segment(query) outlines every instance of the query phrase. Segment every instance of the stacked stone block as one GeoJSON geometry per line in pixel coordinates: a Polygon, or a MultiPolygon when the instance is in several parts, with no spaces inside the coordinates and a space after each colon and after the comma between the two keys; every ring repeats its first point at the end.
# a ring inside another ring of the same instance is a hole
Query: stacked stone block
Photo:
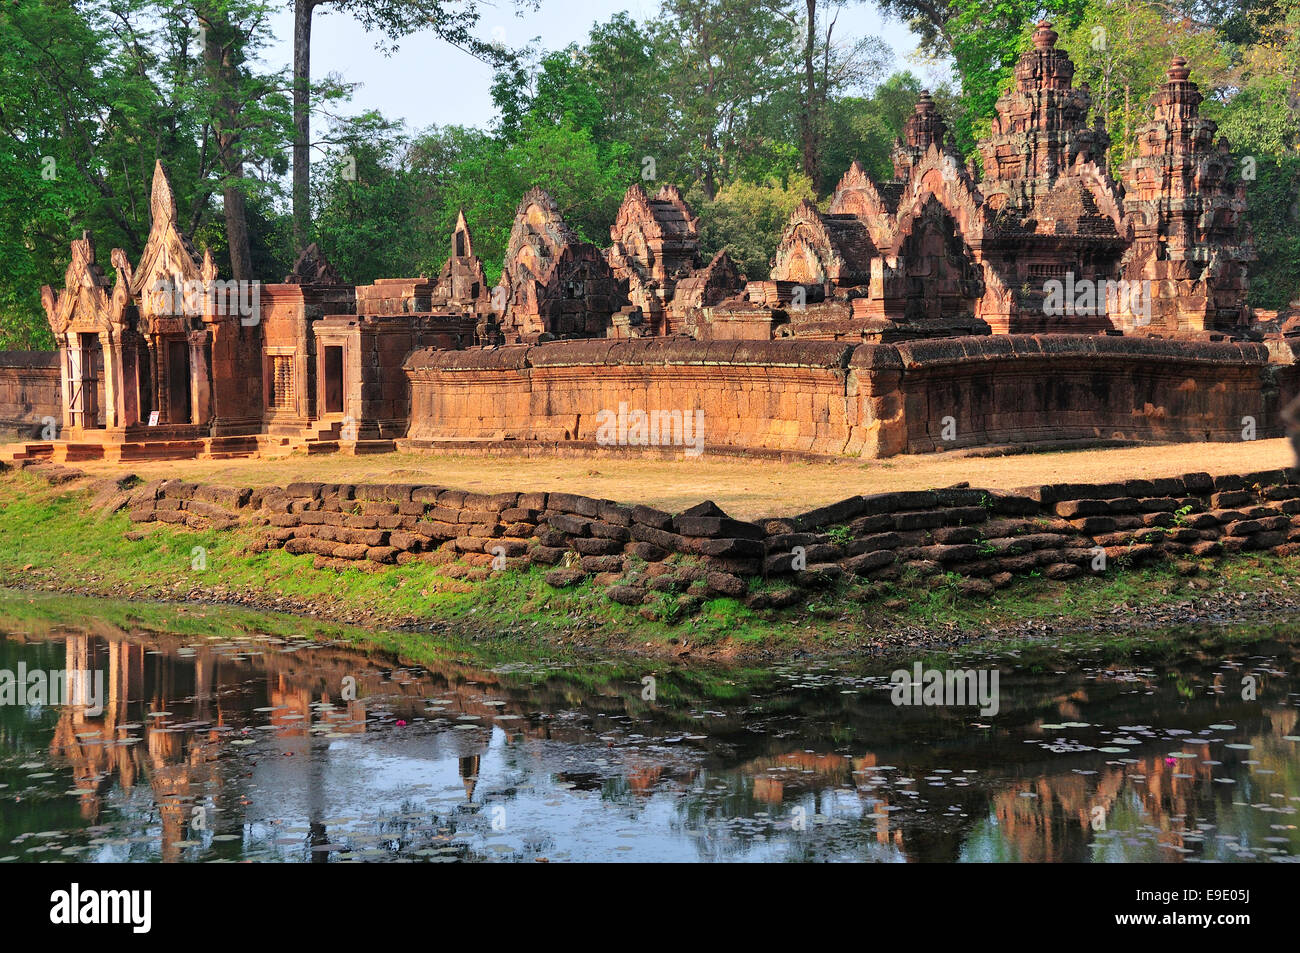
{"type": "MultiPolygon", "coordinates": [[[[950,583],[969,595],[988,594],[1020,577],[1040,576],[1055,580],[1111,573],[1161,559],[1188,560],[1264,550],[1286,556],[1300,552],[1300,471],[1290,469],[1213,477],[1206,473],[1101,484],[1052,484],[1009,491],[959,487],[856,496],[794,516],[742,521],[708,501],[674,515],[658,509],[561,492],[477,493],[429,485],[300,483],[259,489],[209,486],[178,481],[155,481],[104,495],[113,508],[126,507],[133,524],[158,522],[198,529],[262,526],[265,546],[312,557],[317,569],[425,562],[447,565],[450,573],[545,567],[547,583],[563,588],[591,579],[613,601],[627,605],[654,604],[668,595],[685,604],[720,596],[743,598],[754,608],[788,606],[813,591],[845,582],[950,583]]],[[[63,467],[50,479],[71,479],[63,467]]]]}

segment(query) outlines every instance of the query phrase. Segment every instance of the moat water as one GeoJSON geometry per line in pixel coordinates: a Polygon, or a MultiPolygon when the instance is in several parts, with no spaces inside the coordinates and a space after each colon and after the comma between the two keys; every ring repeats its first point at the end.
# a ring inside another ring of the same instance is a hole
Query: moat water
{"type": "Polygon", "coordinates": [[[647,662],[478,662],[466,658],[418,668],[334,643],[248,632],[194,635],[97,617],[93,607],[66,622],[19,611],[18,595],[0,593],[0,673],[76,670],[101,673],[102,693],[63,704],[28,697],[0,705],[0,862],[89,861],[499,862],[504,861],[1035,861],[1286,862],[1300,857],[1300,629],[1270,630],[1225,649],[1214,633],[1190,632],[1160,658],[1106,663],[1078,654],[1046,665],[1023,652],[965,659],[961,664],[999,672],[999,709],[895,705],[887,668],[823,662],[778,664],[764,669],[691,668],[647,662]]]}

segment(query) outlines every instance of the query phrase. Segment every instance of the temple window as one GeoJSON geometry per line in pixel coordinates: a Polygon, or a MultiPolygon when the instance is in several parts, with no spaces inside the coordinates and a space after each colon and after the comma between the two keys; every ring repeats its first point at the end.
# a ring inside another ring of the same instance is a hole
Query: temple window
{"type": "Polygon", "coordinates": [[[267,407],[277,410],[292,410],[295,405],[295,388],[293,354],[273,354],[268,356],[269,360],[267,379],[267,407]]]}

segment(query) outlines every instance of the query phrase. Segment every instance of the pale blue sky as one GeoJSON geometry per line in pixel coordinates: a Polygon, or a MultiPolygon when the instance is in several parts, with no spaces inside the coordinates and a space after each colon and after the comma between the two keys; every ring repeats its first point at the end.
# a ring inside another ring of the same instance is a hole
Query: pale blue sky
{"type": "MultiPolygon", "coordinates": [[[[387,57],[375,48],[375,41],[350,16],[328,13],[328,7],[316,11],[313,28],[312,76],[316,79],[334,71],[347,81],[359,83],[349,111],[376,109],[389,118],[403,118],[412,130],[435,124],[486,125],[493,113],[489,89],[492,74],[486,66],[424,33],[406,39],[397,53],[387,57]]],[[[499,0],[495,7],[484,7],[479,31],[485,39],[498,39],[510,46],[521,46],[538,36],[546,50],[584,41],[592,25],[624,10],[640,21],[652,15],[659,5],[651,0],[542,0],[542,10],[517,18],[510,0],[499,0]]],[[[894,69],[907,68],[934,86],[950,76],[946,65],[928,63],[914,58],[915,38],[903,23],[885,19],[869,0],[843,10],[836,31],[844,37],[881,36],[895,51],[894,69]]],[[[291,15],[287,10],[274,21],[275,42],[264,55],[270,66],[290,63],[291,15]]]]}

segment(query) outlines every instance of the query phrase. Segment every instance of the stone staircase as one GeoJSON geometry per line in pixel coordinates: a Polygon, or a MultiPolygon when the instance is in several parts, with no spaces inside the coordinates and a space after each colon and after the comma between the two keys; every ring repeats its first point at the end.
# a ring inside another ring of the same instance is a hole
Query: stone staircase
{"type": "Polygon", "coordinates": [[[218,437],[167,436],[146,440],[130,440],[120,443],[81,441],[32,441],[0,445],[0,464],[20,464],[25,461],[41,460],[59,464],[82,461],[119,462],[137,460],[219,460],[257,457],[269,459],[281,459],[297,454],[311,455],[329,453],[356,455],[393,452],[396,442],[390,439],[350,441],[342,439],[343,422],[335,420],[318,422],[303,429],[300,433],[235,435],[218,437]]]}
{"type": "Polygon", "coordinates": [[[113,443],[53,441],[31,442],[0,446],[0,463],[11,464],[34,460],[44,460],[57,464],[100,461],[117,462],[144,460],[184,460],[188,459],[215,460],[245,458],[260,455],[259,435],[238,435],[234,436],[142,440],[113,443]]]}
{"type": "Polygon", "coordinates": [[[345,455],[358,455],[391,452],[395,449],[395,441],[388,439],[348,440],[343,438],[343,422],[338,420],[318,421],[304,429],[300,444],[295,448],[300,452],[311,454],[336,452],[345,455]]]}
{"type": "Polygon", "coordinates": [[[0,445],[0,463],[9,464],[19,463],[26,460],[50,459],[52,454],[52,445],[46,442],[26,442],[0,445]]]}

